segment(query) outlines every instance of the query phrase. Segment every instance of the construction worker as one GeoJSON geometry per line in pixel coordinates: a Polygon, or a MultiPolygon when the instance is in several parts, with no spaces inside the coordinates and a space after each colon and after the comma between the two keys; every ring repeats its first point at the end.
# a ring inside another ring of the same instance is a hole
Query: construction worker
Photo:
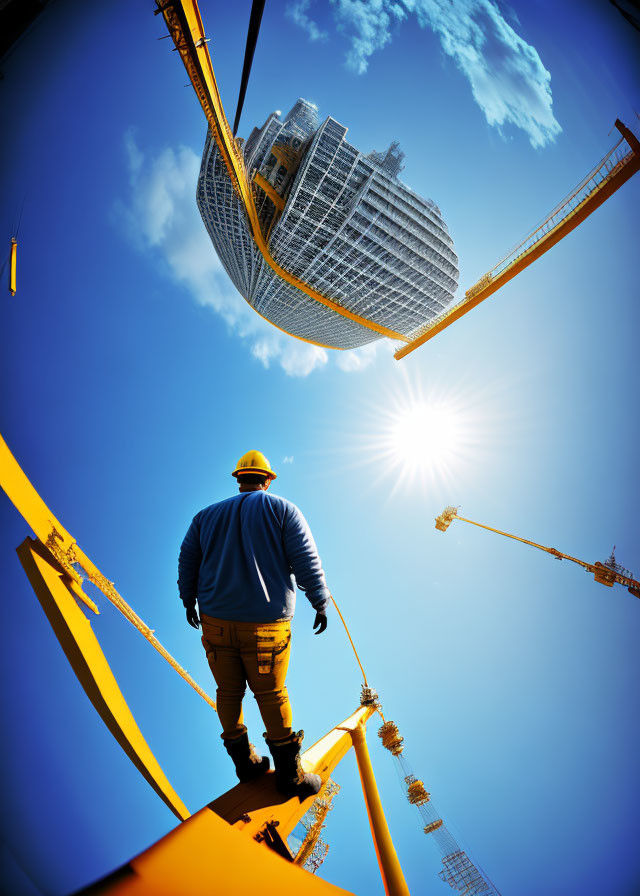
{"type": "Polygon", "coordinates": [[[303,591],[316,612],[313,627],[318,635],[327,628],[326,612],[330,597],[312,534],[300,510],[293,503],[267,492],[276,475],[265,456],[260,451],[249,451],[241,457],[232,473],[239,485],[239,494],[205,508],[195,515],[180,549],[178,579],[179,590],[189,624],[197,629],[202,624],[202,641],[217,687],[217,710],[223,729],[222,738],[241,782],[254,780],[269,770],[269,759],[256,753],[243,722],[242,704],[247,682],[255,697],[266,729],[265,738],[274,761],[277,790],[290,797],[297,795],[302,800],[320,790],[321,777],[303,771],[299,757],[304,732],[292,729],[292,712],[285,683],[290,651],[290,622],[295,610],[295,585],[303,591]]]}

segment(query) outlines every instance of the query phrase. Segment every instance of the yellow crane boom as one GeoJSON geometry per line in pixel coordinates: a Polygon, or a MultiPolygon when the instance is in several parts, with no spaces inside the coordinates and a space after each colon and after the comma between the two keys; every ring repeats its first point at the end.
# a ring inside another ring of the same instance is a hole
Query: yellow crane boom
{"type": "Polygon", "coordinates": [[[640,167],[640,143],[635,136],[619,119],[614,123],[621,135],[620,140],[604,158],[556,208],[505,257],[466,292],[463,299],[430,322],[406,345],[399,348],[394,355],[397,360],[401,359],[448,327],[493,294],[551,248],[581,223],[622,186],[640,167]]]}
{"type": "Polygon", "coordinates": [[[435,520],[435,528],[442,532],[446,531],[451,523],[456,519],[484,529],[531,546],[548,553],[560,560],[566,559],[581,566],[586,570],[593,574],[596,582],[611,587],[616,583],[623,584],[633,596],[640,598],[640,581],[635,580],[630,572],[616,563],[614,551],[606,562],[589,563],[562,552],[554,548],[541,545],[532,541],[497,529],[460,516],[456,507],[448,506],[443,511],[435,520]]]}

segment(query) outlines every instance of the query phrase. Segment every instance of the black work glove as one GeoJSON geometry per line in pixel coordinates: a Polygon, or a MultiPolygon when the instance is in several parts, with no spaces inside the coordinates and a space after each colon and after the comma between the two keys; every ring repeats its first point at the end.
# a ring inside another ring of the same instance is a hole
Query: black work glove
{"type": "Polygon", "coordinates": [[[200,628],[200,621],[197,610],[195,605],[186,608],[186,617],[187,621],[190,625],[196,629],[200,628]]]}
{"type": "Polygon", "coordinates": [[[327,627],[327,616],[321,612],[317,612],[313,626],[313,630],[318,629],[315,633],[316,635],[324,632],[327,627]]]}

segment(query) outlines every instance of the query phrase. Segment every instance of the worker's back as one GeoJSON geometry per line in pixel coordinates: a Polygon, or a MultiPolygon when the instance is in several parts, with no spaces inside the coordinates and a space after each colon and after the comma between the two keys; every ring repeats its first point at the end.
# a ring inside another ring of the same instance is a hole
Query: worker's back
{"type": "Polygon", "coordinates": [[[313,538],[304,517],[295,505],[281,497],[259,490],[241,493],[204,509],[195,516],[182,545],[179,566],[180,596],[196,595],[200,612],[221,619],[256,622],[290,618],[295,610],[295,582],[303,590],[316,610],[323,610],[329,600],[320,561],[313,538]]]}

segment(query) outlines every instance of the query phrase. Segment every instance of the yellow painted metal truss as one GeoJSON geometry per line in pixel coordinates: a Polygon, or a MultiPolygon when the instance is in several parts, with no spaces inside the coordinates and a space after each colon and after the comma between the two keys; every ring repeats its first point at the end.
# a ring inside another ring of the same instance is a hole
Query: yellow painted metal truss
{"type": "Polygon", "coordinates": [[[614,126],[623,134],[617,144],[560,205],[505,258],[466,292],[463,299],[430,322],[405,346],[400,347],[393,357],[400,360],[445,329],[493,294],[551,248],[581,223],[640,169],[640,143],[632,132],[617,119],[614,126]],[[615,155],[624,140],[628,148],[615,155]]]}
{"type": "Polygon", "coordinates": [[[1,435],[0,438],[0,484],[37,536],[64,568],[71,582],[71,587],[76,597],[84,602],[96,614],[99,609],[82,588],[82,578],[77,569],[82,569],[88,578],[102,593],[132,624],[183,679],[215,710],[216,704],[171,655],[155,636],[154,631],[141,619],[116,590],[114,583],[106,578],[52,513],[22,470],[1,435]]]}
{"type": "Polygon", "coordinates": [[[326,817],[333,807],[333,800],[340,790],[340,786],[334,781],[329,779],[320,796],[316,798],[311,808],[301,820],[301,824],[306,828],[306,834],[294,858],[294,862],[315,873],[323,862],[329,850],[329,845],[320,838],[325,825],[326,817]]]}
{"type": "Polygon", "coordinates": [[[75,600],[76,593],[70,586],[68,571],[40,541],[28,538],[17,548],[20,561],[54,631],[81,685],[108,729],[138,770],[178,819],[182,821],[189,817],[189,811],[169,782],[142,734],[125,700],[89,622],[75,600]]]}

